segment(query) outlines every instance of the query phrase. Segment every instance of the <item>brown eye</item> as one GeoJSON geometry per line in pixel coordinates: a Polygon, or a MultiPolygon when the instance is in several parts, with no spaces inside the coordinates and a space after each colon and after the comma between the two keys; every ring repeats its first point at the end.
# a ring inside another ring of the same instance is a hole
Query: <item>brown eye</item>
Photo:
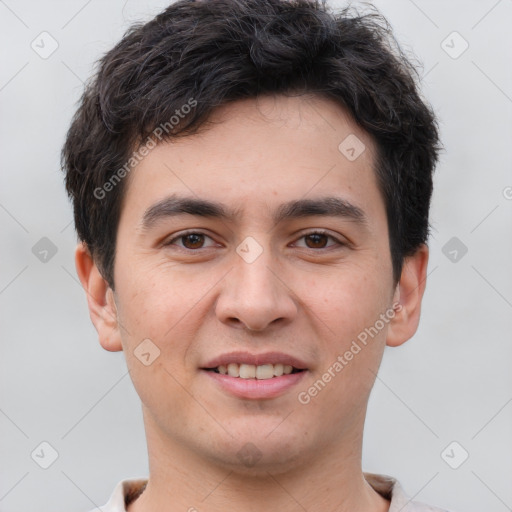
{"type": "Polygon", "coordinates": [[[212,238],[206,234],[198,231],[190,231],[186,232],[182,232],[162,245],[170,249],[176,249],[189,252],[190,253],[195,252],[200,253],[204,249],[209,249],[218,246],[212,238]]]}
{"type": "Polygon", "coordinates": [[[189,233],[191,234],[184,235],[180,237],[182,241],[184,247],[188,249],[196,249],[200,248],[204,243],[204,235],[199,233],[189,233]]]}
{"type": "Polygon", "coordinates": [[[329,236],[319,233],[314,233],[305,236],[306,243],[307,247],[317,249],[326,247],[329,236]]]}
{"type": "Polygon", "coordinates": [[[296,243],[294,246],[308,249],[312,249],[320,251],[324,249],[327,250],[346,247],[347,243],[328,233],[320,230],[303,234],[296,243]]]}

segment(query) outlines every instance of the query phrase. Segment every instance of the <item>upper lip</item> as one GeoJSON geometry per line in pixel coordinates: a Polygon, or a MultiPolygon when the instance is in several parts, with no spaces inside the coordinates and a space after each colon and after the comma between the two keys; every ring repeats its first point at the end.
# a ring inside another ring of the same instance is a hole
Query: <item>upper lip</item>
{"type": "Polygon", "coordinates": [[[267,352],[259,354],[253,354],[249,352],[239,351],[222,354],[210,360],[201,367],[205,369],[212,369],[222,365],[226,366],[231,363],[244,364],[248,364],[258,366],[268,364],[277,364],[290,365],[297,369],[303,370],[307,369],[307,364],[303,361],[293,356],[279,352],[267,352]]]}

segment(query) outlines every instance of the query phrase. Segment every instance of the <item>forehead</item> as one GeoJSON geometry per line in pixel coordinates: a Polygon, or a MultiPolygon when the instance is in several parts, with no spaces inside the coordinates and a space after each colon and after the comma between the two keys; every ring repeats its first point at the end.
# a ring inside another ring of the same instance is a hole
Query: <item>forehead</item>
{"type": "Polygon", "coordinates": [[[198,133],[160,143],[129,174],[124,203],[130,206],[128,214],[138,211],[139,218],[148,207],[172,193],[212,200],[227,204],[242,215],[264,214],[271,203],[338,194],[365,210],[383,206],[374,173],[374,144],[370,136],[358,126],[339,104],[332,100],[313,95],[293,96],[276,95],[236,101],[218,107],[198,133]]]}

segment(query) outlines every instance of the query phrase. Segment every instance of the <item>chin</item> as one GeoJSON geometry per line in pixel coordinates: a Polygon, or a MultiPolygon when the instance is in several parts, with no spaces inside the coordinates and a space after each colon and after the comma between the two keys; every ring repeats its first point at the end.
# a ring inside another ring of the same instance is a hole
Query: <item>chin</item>
{"type": "Polygon", "coordinates": [[[233,449],[228,453],[217,453],[212,456],[216,464],[228,470],[241,475],[267,479],[269,475],[277,475],[286,473],[296,469],[298,462],[304,463],[305,457],[299,453],[292,453],[284,449],[276,451],[274,447],[262,446],[249,441],[243,444],[239,450],[234,451],[233,449]]]}
{"type": "Polygon", "coordinates": [[[233,437],[226,434],[223,439],[209,444],[210,457],[216,465],[221,466],[230,471],[240,474],[264,477],[268,478],[268,474],[276,475],[296,469],[299,462],[303,464],[308,458],[307,453],[315,451],[310,447],[301,445],[304,441],[304,436],[285,428],[279,429],[279,421],[268,419],[264,421],[260,418],[251,425],[245,420],[243,425],[232,423],[225,429],[233,433],[233,437]]]}

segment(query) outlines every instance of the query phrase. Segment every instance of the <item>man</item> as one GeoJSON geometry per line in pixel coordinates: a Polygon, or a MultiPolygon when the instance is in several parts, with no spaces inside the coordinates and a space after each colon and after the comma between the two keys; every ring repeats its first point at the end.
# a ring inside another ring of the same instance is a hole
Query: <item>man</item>
{"type": "Polygon", "coordinates": [[[101,61],[97,77],[87,86],[61,153],[80,242],[76,250],[76,268],[87,295],[90,314],[103,349],[124,352],[134,386],[141,399],[148,446],[150,478],[121,480],[103,511],[149,512],[250,510],[255,511],[440,511],[409,500],[395,478],[361,471],[362,438],[367,402],[386,346],[399,346],[417,331],[428,263],[428,212],[439,145],[435,116],[419,96],[411,68],[378,15],[363,16],[348,10],[335,14],[318,2],[267,0],[177,1],[150,22],[132,28],[101,61]]]}

